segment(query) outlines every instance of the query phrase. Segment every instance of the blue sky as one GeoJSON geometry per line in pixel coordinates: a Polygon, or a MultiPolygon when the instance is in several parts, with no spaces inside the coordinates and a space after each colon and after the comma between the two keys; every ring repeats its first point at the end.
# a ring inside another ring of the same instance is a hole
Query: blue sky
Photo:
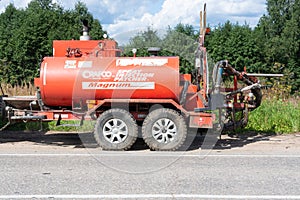
{"type": "MultiPolygon", "coordinates": [[[[206,2],[208,12],[207,21],[210,26],[214,27],[229,20],[234,23],[237,22],[240,24],[248,23],[252,28],[256,26],[261,16],[266,13],[266,0],[179,0],[97,0],[82,0],[86,5],[95,18],[99,19],[105,30],[107,30],[109,35],[114,38],[122,44],[127,43],[129,38],[138,32],[145,30],[149,27],[151,27],[156,30],[166,30],[168,26],[173,27],[179,23],[190,24],[195,27],[199,27],[199,13],[203,6],[204,2],[206,2]]],[[[11,1],[17,7],[26,7],[26,6],[30,0],[0,0],[0,12],[2,12],[11,1]]],[[[70,0],[66,1],[60,0],[52,0],[57,2],[67,9],[69,8],[73,8],[77,0],[70,0]]]]}

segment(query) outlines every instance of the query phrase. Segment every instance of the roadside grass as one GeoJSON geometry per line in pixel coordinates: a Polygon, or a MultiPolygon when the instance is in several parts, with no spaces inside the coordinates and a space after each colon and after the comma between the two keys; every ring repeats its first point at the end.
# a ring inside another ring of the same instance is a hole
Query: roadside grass
{"type": "Polygon", "coordinates": [[[286,101],[269,98],[268,99],[264,99],[261,106],[249,114],[249,122],[247,126],[244,131],[253,131],[267,133],[285,134],[290,133],[295,133],[300,132],[300,98],[291,98],[286,101]]]}
{"type": "Polygon", "coordinates": [[[94,128],[96,121],[91,121],[85,120],[82,126],[77,126],[79,123],[79,121],[62,121],[61,124],[64,125],[68,124],[71,125],[75,125],[73,126],[56,126],[56,121],[49,122],[47,125],[48,125],[48,130],[52,131],[65,132],[90,132],[94,131],[94,128]]]}

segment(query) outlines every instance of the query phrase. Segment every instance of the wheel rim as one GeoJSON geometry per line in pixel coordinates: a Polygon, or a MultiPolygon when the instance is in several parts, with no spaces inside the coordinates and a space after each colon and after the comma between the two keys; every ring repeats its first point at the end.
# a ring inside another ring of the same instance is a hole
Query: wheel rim
{"type": "Polygon", "coordinates": [[[112,143],[117,144],[121,143],[125,141],[128,135],[128,128],[126,124],[123,120],[117,119],[110,119],[104,124],[103,128],[103,132],[104,138],[108,141],[112,143]]]}
{"type": "Polygon", "coordinates": [[[157,120],[154,124],[152,128],[152,135],[156,141],[157,141],[160,143],[168,143],[173,141],[174,140],[177,133],[177,128],[175,123],[171,120],[166,118],[162,118],[162,119],[157,120]]]}

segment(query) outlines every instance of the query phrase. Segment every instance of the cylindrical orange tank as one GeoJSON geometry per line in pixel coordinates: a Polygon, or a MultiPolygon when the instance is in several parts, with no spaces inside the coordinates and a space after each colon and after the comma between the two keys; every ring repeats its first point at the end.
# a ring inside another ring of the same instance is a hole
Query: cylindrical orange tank
{"type": "Polygon", "coordinates": [[[134,58],[100,57],[82,57],[78,58],[56,57],[45,57],[41,65],[40,78],[35,79],[35,85],[40,88],[41,96],[43,101],[46,106],[63,107],[71,107],[74,103],[83,102],[87,100],[116,99],[171,99],[178,101],[180,91],[179,82],[179,57],[138,57],[134,58]]]}

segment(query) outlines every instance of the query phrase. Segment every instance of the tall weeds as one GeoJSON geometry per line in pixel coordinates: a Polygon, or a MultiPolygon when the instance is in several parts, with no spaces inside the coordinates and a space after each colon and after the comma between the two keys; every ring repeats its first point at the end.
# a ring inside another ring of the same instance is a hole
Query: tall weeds
{"type": "Polygon", "coordinates": [[[12,96],[28,96],[35,95],[36,89],[32,83],[23,83],[20,85],[14,85],[2,83],[1,86],[5,95],[12,96]]]}
{"type": "Polygon", "coordinates": [[[245,128],[252,130],[262,132],[281,134],[284,133],[293,133],[300,132],[300,98],[299,93],[295,93],[292,97],[291,92],[291,86],[287,84],[283,81],[276,81],[278,82],[273,82],[273,86],[267,90],[263,90],[263,95],[264,97],[261,106],[254,111],[250,113],[248,126],[245,128]]]}
{"type": "Polygon", "coordinates": [[[300,98],[291,98],[287,101],[272,99],[265,99],[262,103],[262,105],[254,111],[250,113],[248,126],[245,128],[248,129],[253,130],[261,132],[281,134],[284,133],[293,133],[300,132],[300,98]]]}

